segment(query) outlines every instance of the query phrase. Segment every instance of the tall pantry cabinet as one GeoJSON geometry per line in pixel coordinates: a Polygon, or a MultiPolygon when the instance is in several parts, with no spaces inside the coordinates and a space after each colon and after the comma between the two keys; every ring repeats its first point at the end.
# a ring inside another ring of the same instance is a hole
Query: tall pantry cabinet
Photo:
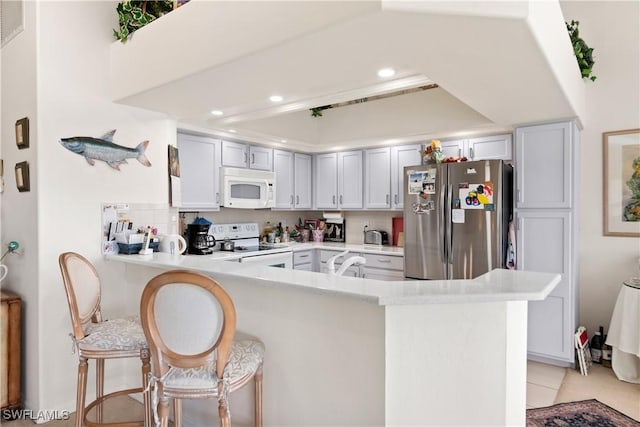
{"type": "Polygon", "coordinates": [[[530,301],[528,317],[528,359],[568,366],[574,363],[574,333],[577,327],[578,309],[578,294],[577,283],[578,275],[577,216],[579,150],[579,131],[573,121],[516,128],[515,136],[516,177],[515,194],[515,221],[517,238],[517,269],[522,270],[546,272],[561,274],[561,282],[544,301],[530,301]]]}

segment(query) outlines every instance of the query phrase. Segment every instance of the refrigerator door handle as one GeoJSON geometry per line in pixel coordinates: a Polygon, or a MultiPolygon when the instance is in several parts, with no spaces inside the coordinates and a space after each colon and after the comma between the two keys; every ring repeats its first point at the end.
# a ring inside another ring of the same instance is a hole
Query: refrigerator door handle
{"type": "MultiPolygon", "coordinates": [[[[446,207],[448,215],[446,219],[448,248],[447,250],[448,264],[453,265],[453,223],[451,217],[452,212],[451,210],[453,205],[452,202],[452,198],[453,186],[449,183],[447,190],[447,203],[446,207]]],[[[450,271],[448,278],[451,278],[452,271],[450,271]]]]}
{"type": "Polygon", "coordinates": [[[445,212],[445,191],[440,191],[440,195],[438,215],[439,215],[438,222],[441,225],[438,227],[440,236],[439,236],[441,244],[440,253],[442,263],[446,265],[447,259],[446,251],[447,245],[446,246],[445,225],[446,221],[445,212]]]}

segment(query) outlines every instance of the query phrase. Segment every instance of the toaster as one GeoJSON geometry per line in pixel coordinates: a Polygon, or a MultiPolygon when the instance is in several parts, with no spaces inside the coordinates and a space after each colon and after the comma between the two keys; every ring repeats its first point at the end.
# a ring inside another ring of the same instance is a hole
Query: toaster
{"type": "Polygon", "coordinates": [[[364,230],[364,243],[367,244],[384,245],[388,245],[388,233],[384,231],[378,230],[364,230]]]}

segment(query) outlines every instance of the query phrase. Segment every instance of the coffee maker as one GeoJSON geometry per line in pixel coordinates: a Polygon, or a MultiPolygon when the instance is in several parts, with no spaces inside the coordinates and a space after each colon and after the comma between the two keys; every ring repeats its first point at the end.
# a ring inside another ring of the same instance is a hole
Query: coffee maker
{"type": "Polygon", "coordinates": [[[210,224],[188,224],[187,229],[186,240],[188,245],[187,253],[201,255],[211,254],[213,252],[211,248],[215,246],[216,242],[215,238],[211,235],[208,234],[210,224]]]}

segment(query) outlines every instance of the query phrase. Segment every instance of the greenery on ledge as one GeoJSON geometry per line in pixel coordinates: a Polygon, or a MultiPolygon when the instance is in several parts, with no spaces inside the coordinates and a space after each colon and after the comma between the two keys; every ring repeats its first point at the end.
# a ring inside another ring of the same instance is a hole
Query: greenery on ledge
{"type": "Polygon", "coordinates": [[[595,81],[597,77],[591,73],[594,65],[593,52],[594,49],[589,47],[579,35],[579,21],[572,20],[571,23],[565,23],[567,27],[574,52],[583,77],[584,78],[588,78],[592,81],[595,81]]]}
{"type": "Polygon", "coordinates": [[[124,43],[133,32],[187,2],[189,0],[127,0],[119,2],[116,8],[119,20],[119,30],[114,29],[113,32],[114,37],[124,43]]]}

